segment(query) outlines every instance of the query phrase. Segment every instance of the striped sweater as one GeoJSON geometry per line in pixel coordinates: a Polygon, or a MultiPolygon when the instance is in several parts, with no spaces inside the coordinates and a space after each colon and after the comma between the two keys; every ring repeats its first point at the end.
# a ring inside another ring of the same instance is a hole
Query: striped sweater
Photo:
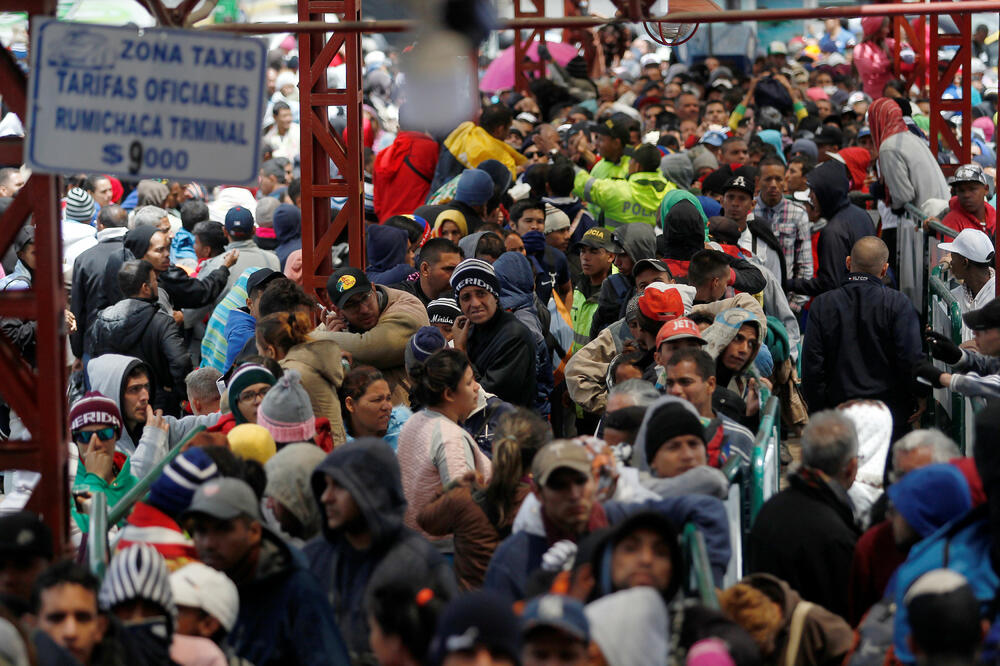
{"type": "Polygon", "coordinates": [[[491,473],[491,463],[469,434],[457,424],[439,412],[424,409],[417,412],[406,421],[399,435],[397,454],[401,472],[403,489],[408,505],[403,519],[406,526],[434,540],[417,525],[416,516],[423,508],[437,497],[449,483],[460,478],[469,471],[474,470],[487,482],[491,473]]]}

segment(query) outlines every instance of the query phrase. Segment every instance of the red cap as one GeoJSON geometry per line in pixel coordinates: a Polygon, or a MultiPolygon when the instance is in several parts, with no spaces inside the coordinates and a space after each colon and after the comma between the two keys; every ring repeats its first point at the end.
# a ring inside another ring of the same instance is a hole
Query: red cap
{"type": "Polygon", "coordinates": [[[668,340],[693,339],[697,340],[702,344],[706,344],[697,325],[694,321],[685,317],[679,317],[665,323],[658,332],[656,339],[656,349],[658,349],[662,343],[668,340]]]}
{"type": "Polygon", "coordinates": [[[659,283],[651,283],[643,292],[638,301],[639,308],[643,315],[652,320],[665,322],[684,316],[685,312],[683,299],[680,292],[672,286],[659,283]]]}

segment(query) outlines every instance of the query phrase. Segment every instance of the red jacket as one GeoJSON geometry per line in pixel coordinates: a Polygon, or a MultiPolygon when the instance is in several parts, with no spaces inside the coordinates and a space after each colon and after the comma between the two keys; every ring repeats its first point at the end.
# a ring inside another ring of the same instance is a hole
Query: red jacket
{"type": "Polygon", "coordinates": [[[982,231],[993,238],[996,232],[996,208],[985,202],[986,216],[985,224],[961,208],[956,197],[953,196],[949,203],[950,211],[942,221],[944,225],[959,231],[970,228],[982,231]]]}
{"type": "Polygon", "coordinates": [[[396,214],[411,214],[426,201],[437,164],[439,149],[436,141],[421,132],[403,131],[398,134],[392,144],[376,155],[373,169],[374,203],[375,213],[381,222],[396,214]]]}

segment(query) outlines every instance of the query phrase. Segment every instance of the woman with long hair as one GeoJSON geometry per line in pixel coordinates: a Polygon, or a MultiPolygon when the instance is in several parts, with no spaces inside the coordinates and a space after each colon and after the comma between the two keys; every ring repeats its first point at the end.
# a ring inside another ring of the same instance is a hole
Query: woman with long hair
{"type": "Polygon", "coordinates": [[[329,340],[312,340],[309,335],[313,327],[309,316],[301,312],[278,312],[260,319],[256,325],[256,341],[259,353],[263,356],[276,360],[283,369],[294,369],[299,372],[302,386],[308,394],[314,415],[329,420],[335,445],[342,444],[345,440],[338,389],[344,378],[341,349],[336,342],[329,340]]]}
{"type": "Polygon", "coordinates": [[[386,380],[380,371],[371,366],[358,366],[347,373],[339,390],[341,409],[348,441],[362,437],[378,437],[383,439],[396,451],[399,435],[403,425],[413,413],[404,405],[393,406],[391,390],[386,380]]]}
{"type": "Polygon", "coordinates": [[[399,436],[397,453],[402,474],[402,483],[407,505],[404,521],[409,528],[419,530],[415,516],[449,484],[471,472],[487,481],[491,474],[491,463],[470,435],[460,425],[476,407],[479,386],[475,379],[469,360],[462,351],[446,348],[433,353],[423,362],[416,362],[409,370],[412,382],[412,393],[417,403],[424,406],[406,421],[399,436]]]}
{"type": "Polygon", "coordinates": [[[525,478],[535,454],[551,437],[548,424],[528,409],[519,408],[501,417],[493,447],[492,474],[487,484],[469,474],[452,482],[442,495],[424,507],[416,519],[421,528],[433,535],[454,535],[455,558],[454,562],[456,574],[463,589],[475,589],[481,587],[493,551],[510,532],[521,503],[531,490],[525,478]]]}

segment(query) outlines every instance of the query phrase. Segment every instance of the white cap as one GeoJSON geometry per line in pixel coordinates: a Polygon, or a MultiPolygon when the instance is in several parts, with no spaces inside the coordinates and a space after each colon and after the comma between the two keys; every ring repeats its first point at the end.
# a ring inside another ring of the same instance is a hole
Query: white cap
{"type": "Polygon", "coordinates": [[[640,59],[640,64],[644,67],[649,64],[656,64],[658,65],[662,63],[660,56],[656,53],[648,53],[643,55],[640,59]]]}
{"type": "Polygon", "coordinates": [[[979,230],[970,228],[962,230],[951,242],[943,242],[938,244],[939,249],[960,255],[973,262],[980,263],[992,263],[994,252],[994,247],[987,234],[979,230]]]}
{"type": "Polygon", "coordinates": [[[193,562],[170,574],[169,579],[175,605],[198,608],[217,619],[228,634],[236,623],[239,608],[239,596],[236,586],[225,574],[199,562],[193,562]]]}

